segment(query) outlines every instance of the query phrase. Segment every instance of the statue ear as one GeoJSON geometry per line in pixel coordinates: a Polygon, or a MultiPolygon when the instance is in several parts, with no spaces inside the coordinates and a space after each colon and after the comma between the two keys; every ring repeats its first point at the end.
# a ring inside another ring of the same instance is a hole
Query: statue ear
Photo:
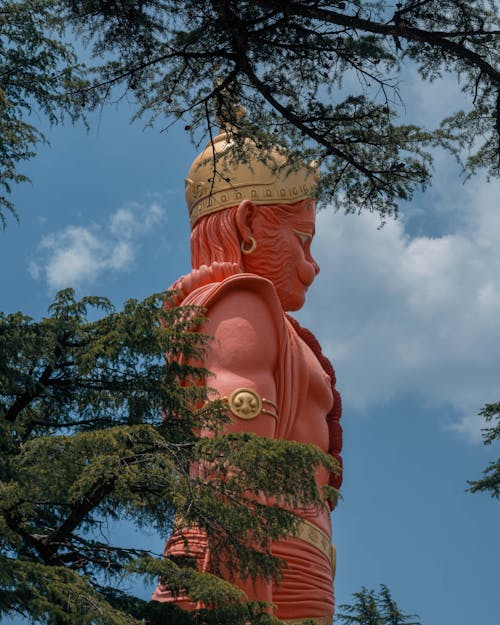
{"type": "Polygon", "coordinates": [[[235,218],[238,231],[242,241],[249,241],[250,237],[254,234],[253,224],[256,215],[257,207],[252,201],[245,199],[239,205],[237,209],[235,218]]]}

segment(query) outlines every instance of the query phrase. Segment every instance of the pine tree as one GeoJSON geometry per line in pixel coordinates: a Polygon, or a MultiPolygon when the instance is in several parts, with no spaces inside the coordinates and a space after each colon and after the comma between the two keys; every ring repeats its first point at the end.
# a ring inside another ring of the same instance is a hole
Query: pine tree
{"type": "Polygon", "coordinates": [[[3,0],[0,7],[0,222],[5,228],[7,211],[16,216],[14,206],[8,197],[14,184],[28,179],[18,168],[19,163],[34,156],[37,144],[47,139],[33,121],[33,117],[43,113],[51,124],[55,124],[67,115],[74,121],[79,117],[84,100],[85,72],[82,64],[78,62],[73,47],[65,36],[65,23],[58,6],[51,0],[3,0]]]}
{"type": "Polygon", "coordinates": [[[382,584],[379,591],[369,590],[364,587],[358,592],[353,594],[353,604],[346,604],[339,607],[340,612],[336,616],[336,621],[344,625],[421,625],[414,615],[406,615],[401,611],[392,597],[389,588],[382,584]]]}
{"type": "MultiPolygon", "coordinates": [[[[500,498],[500,458],[489,464],[483,472],[484,477],[478,480],[468,482],[470,486],[469,491],[473,493],[476,492],[488,492],[494,498],[500,498]]],[[[485,445],[490,445],[496,440],[500,440],[500,402],[490,404],[486,404],[479,414],[489,422],[496,420],[496,424],[487,427],[483,429],[483,441],[485,445]]]]}
{"type": "MultiPolygon", "coordinates": [[[[382,217],[397,213],[398,205],[431,182],[432,148],[442,146],[461,158],[466,177],[481,169],[495,177],[500,171],[500,93],[498,4],[493,0],[405,0],[390,2],[373,1],[273,0],[140,0],[6,0],[0,10],[0,182],[6,193],[0,200],[0,208],[13,208],[7,197],[11,184],[22,179],[16,165],[33,154],[40,132],[27,120],[31,111],[40,108],[54,121],[59,113],[81,114],[88,108],[127,94],[137,103],[137,116],[144,116],[148,124],[157,118],[163,129],[180,120],[199,145],[213,138],[220,123],[228,130],[236,129],[238,140],[250,135],[263,148],[279,143],[298,158],[315,160],[322,168],[321,197],[344,210],[359,212],[363,207],[380,212],[382,217]],[[454,76],[468,101],[464,110],[451,110],[437,129],[427,128],[401,120],[405,110],[399,85],[409,69],[423,82],[454,76]],[[68,30],[70,26],[88,55],[93,53],[94,79],[77,63],[68,30]]],[[[248,157],[244,142],[240,141],[239,159],[248,157]]]]}
{"type": "Polygon", "coordinates": [[[441,145],[459,156],[463,148],[466,174],[483,168],[491,175],[498,175],[500,163],[500,94],[498,5],[492,0],[404,0],[392,2],[371,1],[275,0],[145,0],[141,2],[97,0],[76,3],[65,1],[71,20],[94,46],[98,69],[93,95],[102,102],[114,91],[133,94],[138,103],[138,113],[167,127],[181,118],[198,143],[205,143],[213,137],[220,123],[240,140],[240,159],[248,156],[242,138],[248,135],[264,148],[277,144],[288,148],[297,158],[315,160],[322,168],[322,198],[349,211],[357,212],[365,207],[384,216],[395,213],[399,203],[430,182],[433,146],[441,145]],[[399,83],[410,67],[423,83],[451,75],[457,79],[468,101],[468,110],[450,111],[437,130],[404,122],[399,83]],[[103,52],[111,56],[109,63],[102,63],[103,52]]]}
{"type": "Polygon", "coordinates": [[[216,434],[227,420],[224,401],[206,402],[206,387],[198,383],[209,374],[183,362],[200,356],[210,341],[203,334],[199,309],[162,307],[163,296],[153,296],[142,302],[128,300],[122,312],[115,312],[106,299],[94,297],[76,299],[71,289],[58,293],[47,317],[37,322],[20,313],[0,316],[0,616],[19,614],[49,625],[133,625],[144,622],[181,625],[202,618],[204,622],[257,623],[273,622],[258,602],[248,604],[240,590],[213,574],[199,573],[191,562],[160,558],[132,546],[118,546],[105,531],[107,521],[125,520],[139,528],[153,528],[166,538],[180,517],[186,525],[196,524],[208,533],[215,562],[227,562],[241,576],[276,578],[280,567],[268,552],[269,540],[294,531],[296,517],[279,506],[261,506],[255,492],[275,496],[294,507],[324,501],[313,480],[313,466],[330,462],[316,447],[246,435],[231,435],[199,438],[195,432],[211,426],[216,434]],[[122,582],[135,573],[151,580],[162,579],[172,590],[185,589],[192,599],[210,607],[195,615],[180,612],[176,607],[140,600],[122,582]],[[209,467],[210,481],[192,468],[209,467]]]}

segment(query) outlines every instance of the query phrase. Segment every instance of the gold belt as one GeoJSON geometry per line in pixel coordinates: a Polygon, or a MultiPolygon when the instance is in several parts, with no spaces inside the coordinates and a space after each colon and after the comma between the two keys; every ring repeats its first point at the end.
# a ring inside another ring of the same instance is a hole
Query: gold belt
{"type": "MultiPolygon", "coordinates": [[[[330,539],[326,533],[314,524],[304,519],[300,519],[298,526],[297,533],[290,537],[301,540],[313,546],[324,554],[329,561],[332,569],[332,576],[335,577],[336,565],[336,551],[335,546],[331,543],[330,539]]],[[[182,518],[180,515],[176,515],[176,523],[178,523],[178,528],[182,523],[182,518]]],[[[323,625],[323,623],[318,621],[318,625],[323,625]]]]}
{"type": "MultiPolygon", "coordinates": [[[[333,576],[335,576],[336,562],[336,552],[335,547],[331,542],[327,534],[315,525],[305,519],[301,519],[298,528],[298,532],[294,537],[314,546],[326,556],[330,562],[332,569],[333,576]]],[[[318,621],[318,625],[323,625],[323,623],[318,621]]]]}

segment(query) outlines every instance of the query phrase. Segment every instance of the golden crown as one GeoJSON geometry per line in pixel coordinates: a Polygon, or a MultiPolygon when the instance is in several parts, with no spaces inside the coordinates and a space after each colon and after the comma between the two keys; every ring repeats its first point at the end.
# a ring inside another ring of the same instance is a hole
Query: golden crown
{"type": "Polygon", "coordinates": [[[249,139],[245,139],[245,147],[248,157],[248,162],[238,162],[234,152],[235,144],[224,131],[214,138],[192,164],[185,180],[185,193],[192,227],[200,217],[238,204],[246,198],[257,204],[289,204],[308,198],[314,197],[318,181],[318,169],[312,166],[292,164],[284,151],[274,148],[264,153],[249,139]]]}

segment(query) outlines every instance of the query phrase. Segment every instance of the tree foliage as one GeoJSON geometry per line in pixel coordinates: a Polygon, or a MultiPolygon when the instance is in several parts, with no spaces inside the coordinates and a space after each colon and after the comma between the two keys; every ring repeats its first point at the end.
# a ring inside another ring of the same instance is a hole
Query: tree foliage
{"type": "Polygon", "coordinates": [[[322,503],[326,494],[318,492],[313,476],[315,465],[332,463],[316,447],[246,435],[230,435],[198,438],[196,432],[209,427],[217,434],[227,419],[224,401],[206,402],[206,387],[198,383],[209,375],[202,369],[181,363],[201,356],[209,340],[197,330],[201,322],[200,311],[193,308],[162,308],[163,296],[127,302],[122,312],[114,312],[106,299],[91,297],[76,300],[72,289],[58,293],[48,317],[36,322],[20,313],[0,316],[0,615],[24,614],[37,622],[55,625],[125,624],[190,623],[202,616],[208,624],[222,618],[234,624],[272,622],[259,602],[247,603],[241,591],[217,576],[217,562],[229,563],[234,572],[243,576],[278,577],[279,564],[268,552],[269,540],[294,531],[297,518],[282,507],[261,505],[257,494],[273,495],[291,507],[322,503]],[[132,545],[117,544],[106,528],[110,522],[126,520],[139,529],[154,528],[166,538],[181,517],[184,525],[196,524],[207,532],[215,564],[211,573],[199,573],[190,561],[167,560],[132,545]],[[160,578],[174,591],[184,588],[191,598],[212,608],[199,614],[180,613],[176,607],[138,599],[123,581],[137,573],[154,581],[160,578]],[[99,318],[94,309],[103,309],[105,314],[99,318]]]}
{"type": "MultiPolygon", "coordinates": [[[[439,143],[458,154],[463,147],[471,150],[464,166],[469,173],[485,168],[491,175],[499,173],[500,93],[498,18],[494,0],[402,0],[398,2],[297,0],[195,0],[184,2],[173,0],[87,0],[78,3],[66,2],[75,27],[92,42],[97,60],[105,53],[112,59],[98,67],[99,80],[92,90],[97,102],[109,96],[112,86],[122,95],[132,93],[138,101],[138,114],[160,119],[166,127],[180,118],[200,142],[212,137],[219,122],[230,131],[237,129],[238,137],[250,136],[265,148],[276,142],[289,148],[298,158],[309,158],[322,164],[322,197],[352,212],[365,207],[385,215],[395,212],[399,201],[410,199],[416,187],[425,187],[430,180],[431,148],[439,143]],[[402,122],[399,84],[404,68],[413,67],[422,80],[432,81],[451,74],[459,82],[471,105],[468,111],[451,111],[438,129],[429,129],[402,122]],[[241,116],[241,104],[247,113],[241,116]]],[[[245,157],[243,143],[239,155],[245,157]]]]}
{"type": "MultiPolygon", "coordinates": [[[[137,116],[144,115],[149,122],[157,119],[166,128],[181,119],[198,144],[211,138],[220,124],[229,131],[237,129],[237,137],[251,136],[264,148],[277,143],[287,147],[295,156],[316,161],[322,165],[322,198],[351,212],[366,207],[384,216],[397,212],[398,203],[430,183],[433,146],[442,145],[462,157],[465,175],[483,168],[491,175],[499,174],[500,144],[500,85],[497,6],[494,0],[400,0],[396,2],[367,1],[277,0],[140,0],[7,0],[0,10],[0,131],[0,181],[8,195],[11,183],[24,179],[15,166],[33,154],[34,146],[42,137],[34,125],[27,122],[27,115],[38,106],[54,121],[60,113],[77,114],[108,99],[130,96],[137,102],[137,116]],[[423,81],[436,81],[452,74],[460,85],[469,105],[465,110],[450,111],[438,129],[427,128],[402,120],[404,109],[399,86],[408,67],[423,81]],[[87,53],[94,56],[94,80],[88,85],[64,32],[70,24],[87,53]]],[[[0,208],[12,208],[5,194],[0,200],[0,208]]],[[[239,158],[245,158],[244,144],[240,141],[239,158]]]]}
{"type": "MultiPolygon", "coordinates": [[[[500,458],[489,464],[483,472],[484,477],[478,480],[468,482],[470,486],[469,491],[473,493],[476,492],[487,492],[494,498],[500,498],[500,458]]],[[[492,425],[483,429],[483,441],[485,445],[489,445],[496,441],[500,441],[500,402],[490,404],[486,404],[479,414],[485,418],[487,422],[492,422],[492,425]]]]}
{"type": "Polygon", "coordinates": [[[82,93],[85,82],[83,66],[78,63],[72,45],[64,39],[65,25],[58,6],[51,0],[5,0],[0,5],[0,222],[5,226],[5,210],[15,215],[14,207],[8,197],[12,184],[27,180],[26,176],[18,170],[18,163],[34,156],[36,145],[45,140],[45,136],[30,119],[42,112],[52,124],[60,121],[66,113],[75,121],[81,110],[81,96],[75,97],[77,91],[82,93]]]}
{"type": "Polygon", "coordinates": [[[341,605],[339,608],[340,612],[336,615],[336,621],[344,625],[420,625],[420,622],[415,615],[406,615],[401,611],[392,597],[389,588],[382,584],[379,591],[369,590],[364,587],[358,592],[353,594],[353,603],[346,605],[341,605]]]}

